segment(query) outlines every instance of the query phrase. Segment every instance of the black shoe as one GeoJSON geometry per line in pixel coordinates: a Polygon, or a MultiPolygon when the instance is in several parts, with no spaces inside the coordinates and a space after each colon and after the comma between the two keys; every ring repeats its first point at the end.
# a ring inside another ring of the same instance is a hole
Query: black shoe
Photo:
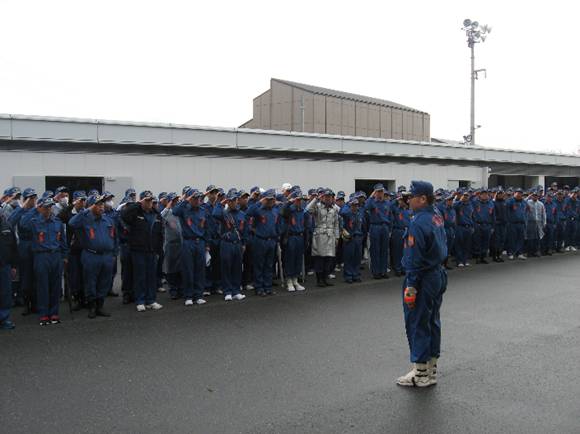
{"type": "Polygon", "coordinates": [[[88,307],[89,311],[88,314],[88,318],[92,319],[96,318],[97,314],[96,311],[96,307],[95,302],[90,302],[88,307]]]}
{"type": "Polygon", "coordinates": [[[96,310],[96,316],[105,317],[111,317],[111,314],[102,307],[98,307],[96,310]]]}
{"type": "Polygon", "coordinates": [[[329,281],[327,276],[324,276],[323,278],[323,282],[325,286],[330,287],[330,286],[334,286],[334,284],[329,281]]]}
{"type": "Polygon", "coordinates": [[[485,258],[481,258],[479,263],[482,264],[489,264],[489,263],[485,258]]]}
{"type": "Polygon", "coordinates": [[[122,304],[132,304],[134,301],[133,297],[129,294],[128,293],[124,293],[123,295],[123,299],[122,304]]]}
{"type": "Polygon", "coordinates": [[[377,280],[382,279],[382,276],[380,275],[373,275],[373,279],[377,280]]]}
{"type": "Polygon", "coordinates": [[[326,285],[323,278],[321,273],[316,273],[317,283],[317,287],[326,287],[326,285]]]}
{"type": "Polygon", "coordinates": [[[79,311],[87,307],[86,304],[79,300],[77,300],[74,305],[73,310],[74,311],[79,311]]]}
{"type": "Polygon", "coordinates": [[[359,278],[356,278],[352,280],[354,281],[352,282],[356,283],[360,283],[363,281],[359,278]]]}
{"type": "Polygon", "coordinates": [[[345,283],[350,284],[354,283],[353,282],[353,280],[345,280],[345,283]]]}
{"type": "Polygon", "coordinates": [[[267,295],[265,292],[261,291],[259,291],[258,293],[257,291],[257,296],[264,297],[268,296],[267,295]]]}
{"type": "Polygon", "coordinates": [[[107,297],[119,297],[119,294],[115,292],[112,290],[111,290],[107,293],[107,297]]]}
{"type": "Polygon", "coordinates": [[[389,279],[390,276],[386,273],[382,273],[384,274],[381,274],[381,278],[385,279],[389,279]]]}

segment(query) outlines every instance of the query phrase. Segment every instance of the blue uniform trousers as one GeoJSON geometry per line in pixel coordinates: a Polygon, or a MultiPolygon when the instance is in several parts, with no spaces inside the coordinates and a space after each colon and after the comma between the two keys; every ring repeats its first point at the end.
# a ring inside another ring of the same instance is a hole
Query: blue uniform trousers
{"type": "Polygon", "coordinates": [[[360,271],[360,267],[362,256],[362,235],[355,235],[349,240],[343,240],[343,254],[344,264],[343,275],[346,282],[360,279],[361,274],[360,271]]]}
{"type": "Polygon", "coordinates": [[[36,296],[33,267],[34,262],[33,259],[33,254],[31,248],[31,241],[25,240],[20,240],[18,247],[19,260],[18,263],[20,283],[20,291],[23,299],[31,304],[32,309],[36,309],[36,296]]]}
{"type": "Polygon", "coordinates": [[[114,258],[111,253],[99,254],[92,253],[84,249],[81,256],[83,271],[84,290],[87,303],[97,300],[101,300],[105,298],[110,288],[113,271],[113,266],[114,258]]]}
{"type": "Polygon", "coordinates": [[[456,233],[455,246],[456,260],[458,264],[465,264],[469,260],[471,253],[472,240],[474,229],[470,226],[457,226],[456,233]]]}
{"type": "Polygon", "coordinates": [[[13,297],[12,298],[11,273],[11,266],[8,264],[4,265],[0,265],[0,323],[10,319],[10,311],[12,307],[13,297]]]}
{"type": "Polygon", "coordinates": [[[304,257],[304,238],[302,234],[289,234],[285,251],[284,264],[285,278],[297,278],[302,273],[302,269],[304,257]]]}
{"type": "Polygon", "coordinates": [[[519,255],[524,253],[525,226],[524,223],[510,223],[508,227],[509,235],[509,246],[508,250],[511,255],[519,255]]]}
{"type": "Polygon", "coordinates": [[[561,250],[564,245],[565,239],[565,237],[566,221],[562,220],[562,221],[557,222],[556,226],[555,237],[555,246],[556,250],[561,250]]]}
{"type": "Polygon", "coordinates": [[[556,225],[548,223],[545,228],[545,233],[542,239],[541,244],[542,251],[544,254],[553,251],[555,243],[554,238],[556,227],[556,225]]]}
{"type": "Polygon", "coordinates": [[[575,219],[573,220],[569,219],[566,223],[565,234],[565,245],[566,247],[571,246],[575,246],[576,244],[576,231],[577,223],[575,219]]]}
{"type": "Polygon", "coordinates": [[[133,274],[132,278],[134,287],[133,286],[133,291],[135,298],[136,305],[143,304],[149,305],[156,301],[156,275],[157,255],[152,252],[131,251],[132,267],[133,274]]]}
{"type": "MultiPolygon", "coordinates": [[[[202,239],[185,239],[182,248],[182,276],[184,299],[202,299],[203,293],[206,283],[205,279],[206,265],[206,242],[202,239]]],[[[220,262],[220,256],[212,256],[211,263],[220,262]]]]}
{"type": "Polygon", "coordinates": [[[448,250],[448,256],[450,256],[455,253],[454,252],[455,247],[456,229],[453,227],[447,227],[445,229],[447,246],[448,250]]]}
{"type": "Polygon", "coordinates": [[[220,254],[223,291],[224,295],[236,295],[240,293],[240,289],[242,277],[242,247],[241,243],[222,240],[220,247],[220,254]]]}
{"type": "Polygon", "coordinates": [[[478,256],[482,258],[488,255],[490,243],[491,233],[492,228],[491,224],[476,224],[474,234],[474,250],[478,256]]]}
{"type": "Polygon", "coordinates": [[[40,317],[58,315],[60,298],[62,291],[63,260],[61,252],[34,252],[34,274],[37,298],[37,309],[40,317]]]}
{"type": "Polygon", "coordinates": [[[132,298],[134,296],[133,273],[133,264],[130,250],[128,244],[121,244],[120,247],[121,273],[122,286],[121,289],[124,297],[132,298]]]}
{"type": "Polygon", "coordinates": [[[67,275],[69,288],[70,288],[70,294],[77,300],[84,299],[85,295],[84,289],[82,269],[81,252],[71,252],[68,257],[68,266],[67,264],[68,271],[67,275]]]}
{"type": "MultiPolygon", "coordinates": [[[[406,332],[410,350],[410,362],[415,363],[426,363],[433,357],[440,357],[441,331],[440,310],[442,302],[442,298],[447,286],[447,275],[441,266],[423,273],[417,288],[416,305],[411,311],[403,301],[404,316],[406,332]]],[[[403,294],[408,282],[405,278],[403,285],[403,294]]]]}
{"type": "Polygon", "coordinates": [[[498,258],[501,254],[506,248],[506,238],[507,228],[506,224],[496,224],[494,227],[494,232],[492,236],[492,243],[491,247],[493,252],[498,258]]]}
{"type": "Polygon", "coordinates": [[[403,236],[406,230],[402,228],[393,228],[391,235],[391,250],[393,269],[397,272],[401,272],[403,269],[401,262],[403,255],[404,241],[403,236]]]}
{"type": "Polygon", "coordinates": [[[369,233],[370,239],[370,258],[371,262],[370,266],[373,276],[381,275],[387,273],[389,257],[389,247],[390,229],[388,225],[384,224],[371,224],[369,233]]]}
{"type": "Polygon", "coordinates": [[[276,251],[276,239],[264,239],[256,236],[253,243],[254,255],[254,273],[255,287],[257,294],[262,292],[271,293],[272,291],[273,265],[276,251]]]}

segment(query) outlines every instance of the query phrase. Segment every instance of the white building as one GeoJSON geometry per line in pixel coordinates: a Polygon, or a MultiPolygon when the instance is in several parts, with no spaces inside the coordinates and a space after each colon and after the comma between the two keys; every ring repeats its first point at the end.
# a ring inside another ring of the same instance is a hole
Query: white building
{"type": "Polygon", "coordinates": [[[580,156],[525,152],[485,148],[472,148],[440,141],[420,142],[375,138],[231,128],[218,128],[165,124],[155,124],[5,115],[0,115],[0,187],[32,187],[40,191],[66,185],[73,189],[88,189],[92,187],[113,192],[119,199],[127,187],[134,187],[138,191],[150,189],[156,193],[163,191],[180,191],[184,184],[204,189],[208,184],[248,189],[255,185],[278,188],[285,182],[301,185],[303,189],[325,186],[348,193],[358,189],[368,190],[377,181],[384,182],[392,191],[399,185],[408,185],[412,179],[430,180],[435,187],[484,186],[497,184],[527,187],[557,181],[575,186],[580,178],[580,156]]]}

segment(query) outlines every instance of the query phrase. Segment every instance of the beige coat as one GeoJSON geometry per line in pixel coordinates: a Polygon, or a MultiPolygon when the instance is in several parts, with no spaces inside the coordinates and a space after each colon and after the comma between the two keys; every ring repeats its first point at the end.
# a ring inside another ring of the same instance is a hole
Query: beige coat
{"type": "Polygon", "coordinates": [[[334,257],[336,254],[336,244],[339,238],[339,214],[335,206],[327,207],[316,199],[314,199],[307,205],[306,209],[312,216],[314,220],[314,226],[312,248],[312,256],[327,257],[334,257]]]}

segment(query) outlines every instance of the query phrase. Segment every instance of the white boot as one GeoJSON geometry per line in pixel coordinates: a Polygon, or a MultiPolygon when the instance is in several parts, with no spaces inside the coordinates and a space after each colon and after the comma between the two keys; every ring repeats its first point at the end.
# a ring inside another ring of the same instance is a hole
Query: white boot
{"type": "Polygon", "coordinates": [[[438,359],[434,357],[427,363],[427,364],[430,381],[433,383],[431,384],[437,384],[437,363],[438,359]]]}
{"type": "Polygon", "coordinates": [[[407,375],[400,377],[396,381],[398,385],[408,387],[427,387],[435,384],[430,378],[428,367],[428,364],[424,363],[413,363],[413,368],[407,375]]]}
{"type": "Polygon", "coordinates": [[[289,292],[293,292],[297,289],[294,286],[293,282],[291,278],[288,278],[287,281],[287,289],[289,292]]]}
{"type": "Polygon", "coordinates": [[[297,277],[296,277],[292,279],[292,281],[294,286],[297,291],[304,291],[306,288],[299,284],[298,279],[297,277]]]}

